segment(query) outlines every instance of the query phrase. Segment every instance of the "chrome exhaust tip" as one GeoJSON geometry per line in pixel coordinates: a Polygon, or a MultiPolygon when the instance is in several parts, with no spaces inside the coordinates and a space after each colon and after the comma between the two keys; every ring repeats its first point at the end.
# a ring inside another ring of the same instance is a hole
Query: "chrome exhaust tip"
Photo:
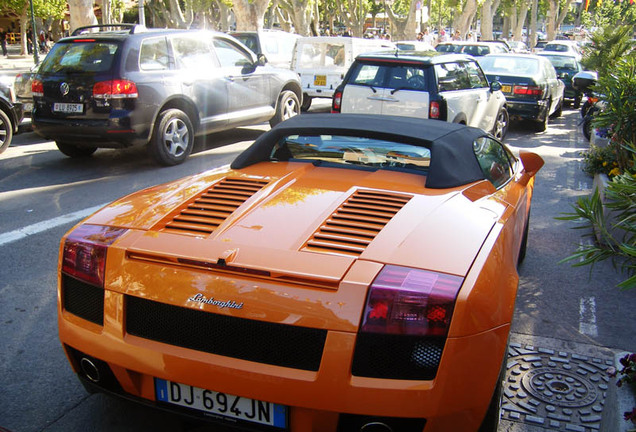
{"type": "Polygon", "coordinates": [[[360,432],[393,432],[393,429],[386,424],[381,422],[371,422],[364,425],[360,428],[360,432]]]}
{"type": "Polygon", "coordinates": [[[95,383],[99,382],[101,378],[100,373],[98,368],[92,360],[86,357],[82,357],[80,361],[80,365],[81,369],[86,377],[91,381],[95,383]]]}

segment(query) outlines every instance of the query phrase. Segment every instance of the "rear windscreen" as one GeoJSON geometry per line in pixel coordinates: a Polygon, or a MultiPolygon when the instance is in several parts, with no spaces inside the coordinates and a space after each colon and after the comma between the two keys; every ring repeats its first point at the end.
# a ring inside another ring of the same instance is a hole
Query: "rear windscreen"
{"type": "Polygon", "coordinates": [[[539,72],[539,61],[535,59],[526,57],[502,56],[486,56],[479,59],[479,64],[486,73],[494,74],[498,73],[516,75],[533,75],[539,72]]]}
{"type": "Polygon", "coordinates": [[[374,87],[389,88],[393,90],[407,90],[428,91],[428,75],[430,67],[415,65],[403,65],[392,63],[369,63],[357,62],[353,67],[348,84],[360,85],[374,87]]]}
{"type": "Polygon", "coordinates": [[[297,66],[304,69],[311,68],[318,68],[328,66],[343,66],[345,63],[345,48],[344,43],[339,43],[316,42],[312,43],[303,43],[301,46],[300,55],[297,66]]]}
{"type": "Polygon", "coordinates": [[[93,42],[79,42],[59,43],[55,44],[42,63],[39,72],[42,73],[88,73],[105,72],[110,70],[119,44],[107,42],[91,41],[93,42]]]}

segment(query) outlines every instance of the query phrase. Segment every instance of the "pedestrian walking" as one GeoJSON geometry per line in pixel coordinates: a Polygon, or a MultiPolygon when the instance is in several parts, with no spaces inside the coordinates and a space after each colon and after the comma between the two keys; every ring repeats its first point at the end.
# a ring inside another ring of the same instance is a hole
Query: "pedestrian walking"
{"type": "Polygon", "coordinates": [[[6,57],[8,56],[7,45],[7,33],[1,26],[0,29],[0,43],[2,50],[2,54],[6,57]]]}

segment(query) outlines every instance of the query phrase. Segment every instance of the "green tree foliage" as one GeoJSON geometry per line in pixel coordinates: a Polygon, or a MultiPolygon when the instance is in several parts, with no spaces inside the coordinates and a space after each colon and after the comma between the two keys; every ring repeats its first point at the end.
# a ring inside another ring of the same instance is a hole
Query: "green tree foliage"
{"type": "Polygon", "coordinates": [[[614,67],[616,60],[621,58],[632,49],[631,39],[632,29],[630,26],[616,26],[611,24],[603,27],[594,33],[591,38],[592,44],[582,60],[583,66],[587,69],[597,71],[601,77],[607,75],[608,69],[614,67]]]}
{"type": "MultiPolygon", "coordinates": [[[[66,0],[33,0],[34,13],[36,17],[47,19],[51,18],[55,19],[59,19],[63,18],[66,11],[66,0]]],[[[0,11],[5,13],[12,12],[20,16],[24,16],[30,6],[29,0],[3,0],[0,6],[0,11]]]]}

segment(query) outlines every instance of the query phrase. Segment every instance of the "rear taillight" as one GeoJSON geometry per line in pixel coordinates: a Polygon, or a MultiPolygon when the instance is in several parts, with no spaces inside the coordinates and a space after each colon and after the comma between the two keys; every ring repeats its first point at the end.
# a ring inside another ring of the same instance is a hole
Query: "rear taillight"
{"type": "Polygon", "coordinates": [[[441,114],[440,103],[437,101],[432,101],[430,102],[429,111],[429,118],[432,119],[439,119],[441,114]]]}
{"type": "Polygon", "coordinates": [[[126,80],[111,80],[107,81],[97,82],[93,87],[93,97],[99,99],[112,99],[135,98],[139,97],[136,85],[134,82],[126,80]]]}
{"type": "Polygon", "coordinates": [[[370,287],[362,321],[361,332],[374,333],[431,336],[447,336],[456,297],[464,278],[456,276],[423,270],[387,265],[382,270],[370,287]]]}
{"type": "Polygon", "coordinates": [[[35,79],[32,81],[31,88],[33,97],[34,96],[41,97],[44,95],[43,82],[40,80],[35,79]]]}
{"type": "Polygon", "coordinates": [[[543,94],[543,88],[538,86],[525,86],[515,85],[513,89],[513,93],[516,95],[540,96],[544,95],[543,94]]]}
{"type": "Polygon", "coordinates": [[[93,225],[82,225],[69,234],[64,243],[62,262],[62,272],[96,286],[103,287],[107,249],[112,243],[126,231],[125,229],[93,225]]]}
{"type": "Polygon", "coordinates": [[[332,99],[332,106],[331,113],[341,113],[342,93],[342,91],[336,91],[332,99]]]}

